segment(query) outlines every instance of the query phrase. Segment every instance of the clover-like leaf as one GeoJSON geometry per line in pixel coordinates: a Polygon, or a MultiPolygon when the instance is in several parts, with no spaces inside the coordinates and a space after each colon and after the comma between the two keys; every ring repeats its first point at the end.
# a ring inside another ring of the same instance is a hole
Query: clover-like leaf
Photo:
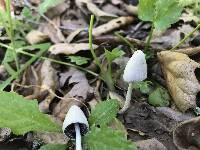
{"type": "Polygon", "coordinates": [[[94,108],[91,112],[91,114],[89,118],[89,122],[91,126],[95,124],[96,125],[101,125],[99,126],[105,125],[109,123],[115,118],[119,108],[119,104],[118,104],[117,100],[107,100],[102,102],[101,102],[96,105],[95,110],[94,108]]]}

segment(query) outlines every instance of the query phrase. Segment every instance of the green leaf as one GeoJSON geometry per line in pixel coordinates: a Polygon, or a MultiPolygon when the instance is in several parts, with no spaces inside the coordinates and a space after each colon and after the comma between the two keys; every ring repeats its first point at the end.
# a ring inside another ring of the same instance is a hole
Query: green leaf
{"type": "Polygon", "coordinates": [[[0,102],[0,115],[1,113],[0,122],[0,127],[6,127],[11,128],[12,132],[17,135],[21,135],[26,133],[29,131],[40,131],[55,132],[59,132],[61,129],[56,123],[52,122],[50,118],[48,116],[41,113],[38,108],[38,102],[35,100],[28,100],[24,98],[24,97],[13,92],[9,92],[1,91],[0,94],[1,99],[0,102]]]}
{"type": "Polygon", "coordinates": [[[139,13],[139,18],[144,21],[151,21],[156,30],[163,30],[169,28],[170,26],[178,21],[180,16],[183,9],[183,7],[179,5],[178,1],[176,0],[140,0],[139,3],[139,8],[138,15],[139,13]]]}
{"type": "Polygon", "coordinates": [[[32,15],[32,11],[27,7],[24,7],[22,11],[22,15],[26,18],[30,18],[29,19],[33,17],[32,15]]]}
{"type": "Polygon", "coordinates": [[[68,56],[71,62],[75,62],[76,65],[81,65],[86,64],[89,62],[87,61],[91,59],[88,58],[79,56],[68,56]]]}
{"type": "Polygon", "coordinates": [[[105,49],[105,54],[108,61],[111,62],[115,59],[124,55],[126,53],[120,49],[116,48],[111,51],[111,52],[105,49]]]}
{"type": "MultiPolygon", "coordinates": [[[[12,53],[15,53],[13,49],[7,49],[6,52],[5,57],[4,55],[3,63],[9,63],[13,61],[14,61],[15,57],[13,56],[16,56],[12,53]]],[[[23,41],[15,41],[15,47],[16,49],[24,46],[25,44],[25,42],[23,41]]],[[[8,45],[11,46],[12,46],[12,44],[8,45]]]]}
{"type": "Polygon", "coordinates": [[[138,89],[142,92],[140,93],[147,94],[151,91],[150,83],[151,84],[153,83],[149,81],[148,81],[141,81],[133,84],[133,88],[138,89]]]}
{"type": "Polygon", "coordinates": [[[157,107],[168,106],[169,106],[169,101],[171,100],[170,96],[167,91],[166,89],[160,87],[158,88],[152,92],[149,96],[148,100],[149,104],[150,104],[157,107]]]}
{"type": "Polygon", "coordinates": [[[39,6],[39,11],[40,13],[44,13],[49,9],[56,6],[61,3],[65,1],[66,0],[44,0],[44,2],[42,2],[39,6]]]}
{"type": "Polygon", "coordinates": [[[102,128],[92,127],[90,132],[86,135],[85,140],[86,143],[89,150],[137,150],[137,149],[136,145],[132,142],[128,140],[124,137],[123,133],[116,130],[113,130],[109,128],[102,128]]]}
{"type": "Polygon", "coordinates": [[[66,150],[67,146],[68,145],[62,144],[48,144],[43,146],[38,150],[66,150]]]}
{"type": "Polygon", "coordinates": [[[155,14],[155,9],[156,1],[158,0],[139,0],[138,13],[140,19],[144,21],[149,21],[153,22],[155,14]]]}
{"type": "Polygon", "coordinates": [[[107,124],[109,123],[115,118],[119,108],[119,104],[118,104],[117,100],[108,100],[101,102],[96,105],[95,110],[94,108],[91,112],[90,118],[89,116],[89,122],[91,126],[94,125],[98,125],[102,126],[107,124]]]}

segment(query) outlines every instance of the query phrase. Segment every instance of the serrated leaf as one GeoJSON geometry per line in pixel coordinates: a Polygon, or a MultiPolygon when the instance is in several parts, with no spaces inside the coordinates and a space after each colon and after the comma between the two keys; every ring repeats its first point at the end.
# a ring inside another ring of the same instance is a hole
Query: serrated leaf
{"type": "Polygon", "coordinates": [[[142,92],[140,93],[147,94],[151,91],[150,83],[151,84],[153,83],[149,81],[148,81],[141,81],[133,84],[133,88],[138,89],[142,92]]]}
{"type": "Polygon", "coordinates": [[[29,131],[38,131],[55,132],[59,132],[61,129],[57,124],[51,121],[49,117],[41,113],[38,108],[38,102],[34,100],[33,101],[25,99],[24,97],[13,92],[9,92],[1,91],[0,94],[1,99],[0,102],[0,115],[1,113],[0,122],[0,127],[6,127],[11,128],[12,132],[17,135],[21,135],[26,133],[29,131]]]}
{"type": "Polygon", "coordinates": [[[91,59],[88,58],[79,56],[68,56],[71,62],[73,62],[77,65],[81,65],[86,64],[89,62],[87,61],[91,59]]]}
{"type": "Polygon", "coordinates": [[[32,11],[27,7],[24,7],[22,11],[22,15],[26,18],[30,18],[29,19],[33,17],[32,15],[32,11]]]}
{"type": "Polygon", "coordinates": [[[61,3],[65,1],[66,0],[44,0],[44,2],[42,2],[39,6],[39,11],[40,13],[44,13],[49,9],[56,6],[61,3]]]}
{"type": "Polygon", "coordinates": [[[105,50],[105,54],[108,61],[111,62],[115,59],[124,55],[126,53],[120,49],[116,48],[111,51],[111,52],[107,50],[105,50]]]}
{"type": "Polygon", "coordinates": [[[85,140],[86,143],[89,150],[137,150],[137,149],[136,145],[132,142],[127,140],[124,136],[123,133],[116,130],[113,130],[109,128],[102,128],[92,127],[90,132],[86,135],[85,140]]]}
{"type": "Polygon", "coordinates": [[[170,24],[176,23],[181,15],[183,8],[184,7],[180,6],[177,0],[140,0],[139,3],[139,8],[138,15],[139,13],[139,18],[144,21],[151,21],[156,30],[162,30],[166,29],[172,25],[170,24]]]}
{"type": "Polygon", "coordinates": [[[91,126],[94,125],[98,125],[102,126],[107,124],[109,123],[115,118],[119,108],[119,104],[118,104],[117,100],[108,100],[101,102],[96,105],[95,110],[94,108],[91,112],[90,118],[89,116],[89,122],[91,126]]]}
{"type": "Polygon", "coordinates": [[[43,146],[38,150],[66,150],[67,146],[68,145],[60,144],[48,144],[43,146]]]}
{"type": "Polygon", "coordinates": [[[149,96],[148,100],[149,104],[154,105],[152,106],[160,107],[169,106],[170,97],[167,91],[168,90],[166,90],[163,88],[160,87],[158,88],[152,92],[149,96]]]}

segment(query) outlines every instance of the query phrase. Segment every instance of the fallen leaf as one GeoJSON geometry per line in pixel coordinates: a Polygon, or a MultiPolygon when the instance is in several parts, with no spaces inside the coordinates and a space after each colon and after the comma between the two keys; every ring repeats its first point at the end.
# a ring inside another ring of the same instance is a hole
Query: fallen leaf
{"type": "Polygon", "coordinates": [[[54,94],[55,90],[57,86],[57,81],[56,83],[57,79],[56,72],[52,66],[50,61],[49,60],[45,60],[42,65],[41,67],[40,74],[40,81],[41,85],[39,86],[41,86],[40,93],[42,93],[48,90],[49,93],[48,94],[46,98],[41,102],[39,104],[40,111],[45,113],[49,112],[49,107],[52,101],[55,96],[54,94]],[[51,91],[51,92],[50,92],[49,91],[51,91]],[[54,92],[52,93],[51,93],[52,92],[54,92]]]}
{"type": "MultiPolygon", "coordinates": [[[[167,30],[164,32],[160,34],[156,35],[155,34],[152,40],[153,47],[164,49],[168,49],[173,47],[179,43],[182,38],[182,34],[186,35],[190,33],[194,28],[190,25],[186,24],[185,26],[185,24],[183,25],[177,29],[171,29],[167,30]]],[[[184,45],[188,45],[189,44],[188,39],[184,45]]],[[[196,36],[196,33],[195,34],[196,36]]]]}
{"type": "Polygon", "coordinates": [[[26,41],[27,39],[28,43],[33,44],[37,44],[45,41],[49,39],[48,35],[45,34],[37,30],[34,30],[30,31],[26,36],[26,41]]]}
{"type": "Polygon", "coordinates": [[[76,105],[81,107],[86,100],[90,99],[90,95],[93,94],[94,89],[91,87],[90,86],[87,79],[86,78],[84,73],[74,68],[70,68],[69,71],[65,72],[60,74],[60,86],[63,88],[67,88],[67,92],[68,91],[65,96],[61,99],[54,109],[53,112],[54,116],[58,117],[60,120],[64,120],[65,116],[69,109],[72,105],[76,105]],[[69,88],[72,84],[72,88],[70,90],[69,88]]]}
{"type": "Polygon", "coordinates": [[[64,42],[65,40],[65,38],[60,29],[59,30],[60,24],[60,18],[61,17],[57,16],[55,17],[50,21],[52,22],[46,23],[41,25],[38,30],[49,36],[49,37],[53,43],[57,43],[64,42]]]}
{"type": "Polygon", "coordinates": [[[185,23],[194,21],[194,22],[198,24],[200,22],[200,18],[198,16],[194,15],[194,14],[193,10],[189,9],[185,9],[185,11],[183,12],[181,17],[179,18],[185,22],[185,23]]]}
{"type": "Polygon", "coordinates": [[[192,113],[188,113],[190,112],[187,113],[184,113],[184,114],[179,111],[176,111],[171,108],[167,107],[157,107],[156,110],[157,110],[161,113],[168,117],[169,118],[177,122],[179,122],[191,119],[195,117],[196,116],[192,113]]]}
{"type": "Polygon", "coordinates": [[[155,138],[151,138],[153,139],[150,139],[139,141],[135,143],[137,146],[139,150],[167,150],[167,148],[160,142],[155,138]]]}
{"type": "MultiPolygon", "coordinates": [[[[54,45],[49,48],[49,50],[51,53],[52,54],[56,54],[54,55],[60,54],[64,54],[68,55],[78,53],[76,52],[83,51],[91,49],[89,47],[89,43],[70,43],[72,44],[64,43],[59,43],[55,45],[54,45]]],[[[93,44],[93,48],[95,49],[99,46],[93,44]]]]}
{"type": "Polygon", "coordinates": [[[173,139],[174,143],[179,150],[199,150],[200,148],[200,117],[196,117],[196,118],[191,119],[180,123],[174,130],[173,135],[173,139]]]}
{"type": "Polygon", "coordinates": [[[106,20],[104,21],[110,20],[117,17],[116,15],[105,12],[100,9],[93,3],[92,2],[91,0],[76,0],[76,3],[77,5],[80,9],[85,11],[85,8],[84,10],[83,5],[86,5],[88,10],[93,14],[99,18],[101,20],[106,20]]]}
{"type": "Polygon", "coordinates": [[[120,17],[116,19],[114,19],[110,21],[109,22],[99,26],[93,29],[93,33],[92,31],[93,36],[99,36],[103,34],[105,34],[121,27],[129,24],[133,22],[134,20],[134,18],[130,16],[126,16],[128,17],[120,17]]]}
{"type": "Polygon", "coordinates": [[[91,87],[90,86],[88,82],[87,78],[86,78],[84,73],[74,68],[70,68],[70,70],[64,73],[61,73],[60,76],[61,76],[60,80],[61,86],[65,86],[64,85],[67,80],[69,80],[68,82],[69,86],[70,84],[74,84],[70,91],[68,93],[69,96],[72,97],[80,97],[84,99],[86,99],[87,98],[89,93],[93,93],[93,88],[91,87]]]}
{"type": "Polygon", "coordinates": [[[195,108],[196,106],[196,96],[197,94],[200,90],[200,85],[196,77],[194,72],[196,68],[200,68],[200,64],[190,59],[186,54],[179,53],[177,52],[163,51],[159,53],[158,52],[158,57],[161,64],[162,69],[167,83],[168,89],[176,105],[180,110],[184,112],[190,108],[195,108]]]}

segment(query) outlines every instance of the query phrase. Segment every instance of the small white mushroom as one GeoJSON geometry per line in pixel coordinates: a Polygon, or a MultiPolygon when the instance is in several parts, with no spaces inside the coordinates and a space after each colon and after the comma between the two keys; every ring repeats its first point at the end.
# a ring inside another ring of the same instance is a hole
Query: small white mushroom
{"type": "Polygon", "coordinates": [[[125,103],[123,107],[119,112],[121,114],[123,113],[129,108],[131,99],[132,91],[133,87],[133,83],[134,83],[145,80],[147,77],[147,66],[146,62],[145,55],[141,50],[136,50],[130,59],[127,63],[127,64],[124,71],[123,77],[124,81],[129,83],[128,89],[126,97],[126,99],[125,103]]]}
{"type": "Polygon", "coordinates": [[[81,136],[85,135],[88,132],[89,128],[88,122],[86,117],[83,112],[78,106],[74,105],[72,106],[71,106],[67,114],[66,115],[65,120],[64,120],[62,129],[64,133],[67,137],[72,139],[76,139],[76,150],[82,150],[81,141],[81,136]]]}

